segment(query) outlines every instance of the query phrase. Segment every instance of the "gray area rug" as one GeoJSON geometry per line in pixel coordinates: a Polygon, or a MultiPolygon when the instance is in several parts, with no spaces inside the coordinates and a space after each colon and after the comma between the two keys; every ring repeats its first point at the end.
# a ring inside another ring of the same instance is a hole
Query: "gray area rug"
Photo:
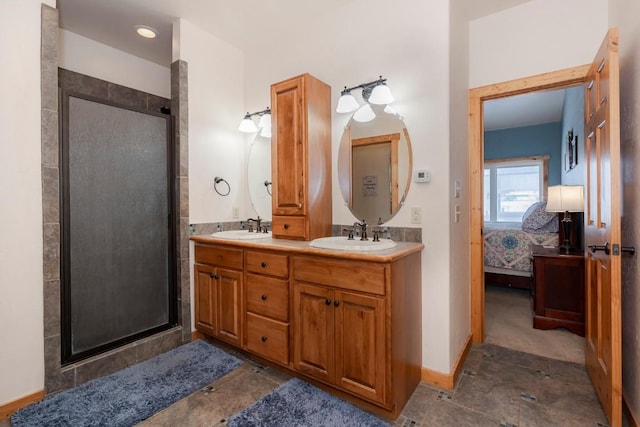
{"type": "Polygon", "coordinates": [[[240,365],[241,361],[203,340],[199,340],[182,346],[108,376],[93,380],[77,387],[48,397],[17,412],[11,418],[12,426],[131,426],[147,418],[231,371],[240,365]]]}
{"type": "Polygon", "coordinates": [[[294,378],[288,381],[244,410],[234,415],[227,420],[227,425],[233,427],[244,427],[253,426],[272,427],[291,426],[302,427],[333,426],[390,426],[390,424],[364,411],[349,403],[327,393],[299,379],[294,378]]]}

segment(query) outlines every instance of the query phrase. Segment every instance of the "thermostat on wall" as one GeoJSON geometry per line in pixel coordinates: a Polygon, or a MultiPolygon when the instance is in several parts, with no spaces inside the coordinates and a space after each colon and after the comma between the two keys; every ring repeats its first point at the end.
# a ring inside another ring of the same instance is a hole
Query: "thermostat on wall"
{"type": "Polygon", "coordinates": [[[427,183],[431,181],[431,172],[428,170],[416,170],[414,173],[414,182],[419,183],[427,183]]]}

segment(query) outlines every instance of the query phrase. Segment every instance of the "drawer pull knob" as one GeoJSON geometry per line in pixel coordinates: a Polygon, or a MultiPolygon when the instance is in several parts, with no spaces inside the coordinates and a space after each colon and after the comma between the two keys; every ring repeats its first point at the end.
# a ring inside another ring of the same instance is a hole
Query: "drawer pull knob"
{"type": "Polygon", "coordinates": [[[267,336],[262,336],[261,339],[262,342],[266,342],[267,340],[267,336]]]}
{"type": "Polygon", "coordinates": [[[261,297],[262,300],[265,301],[267,300],[267,295],[265,294],[264,293],[261,297]]]}
{"type": "Polygon", "coordinates": [[[302,203],[297,203],[296,205],[298,209],[301,209],[303,207],[302,203]]]}
{"type": "Polygon", "coordinates": [[[325,301],[326,306],[327,305],[331,305],[331,301],[332,303],[331,299],[327,298],[325,301]]]}
{"type": "Polygon", "coordinates": [[[334,301],[334,306],[337,307],[339,306],[340,302],[337,300],[334,301]]]}
{"type": "Polygon", "coordinates": [[[289,228],[289,224],[286,223],[283,225],[284,229],[288,229],[289,228]]]}
{"type": "Polygon", "coordinates": [[[261,262],[261,266],[262,268],[266,268],[267,264],[266,262],[261,262]]]}

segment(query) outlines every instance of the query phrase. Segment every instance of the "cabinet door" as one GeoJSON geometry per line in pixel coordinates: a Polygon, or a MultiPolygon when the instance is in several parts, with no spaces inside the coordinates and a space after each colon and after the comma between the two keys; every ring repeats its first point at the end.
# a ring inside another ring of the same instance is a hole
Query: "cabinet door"
{"type": "Polygon", "coordinates": [[[218,268],[217,273],[218,278],[217,283],[217,300],[216,309],[217,313],[216,317],[217,323],[216,336],[221,339],[237,346],[242,346],[242,318],[241,314],[242,288],[242,272],[218,268]]]}
{"type": "Polygon", "coordinates": [[[311,376],[327,382],[333,382],[334,356],[334,318],[333,291],[323,287],[296,282],[294,286],[293,320],[294,336],[294,353],[293,360],[294,368],[311,376]]]}
{"type": "Polygon", "coordinates": [[[215,335],[215,320],[216,284],[216,273],[215,268],[205,265],[195,264],[195,281],[194,285],[195,303],[195,326],[198,331],[208,335],[215,335]]]}
{"type": "Polygon", "coordinates": [[[272,86],[271,91],[272,119],[272,128],[274,132],[272,138],[272,206],[274,215],[299,215],[305,213],[305,184],[306,146],[305,135],[304,78],[294,78],[272,86]]]}
{"type": "Polygon", "coordinates": [[[338,386],[374,401],[385,403],[386,354],[385,315],[385,307],[383,298],[344,292],[336,291],[334,296],[335,320],[335,362],[336,374],[335,381],[338,386]]]}

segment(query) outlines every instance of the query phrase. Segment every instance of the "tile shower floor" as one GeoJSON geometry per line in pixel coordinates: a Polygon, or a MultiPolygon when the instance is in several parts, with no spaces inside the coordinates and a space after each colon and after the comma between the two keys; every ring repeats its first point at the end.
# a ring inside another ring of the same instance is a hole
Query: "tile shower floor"
{"type": "MultiPolygon", "coordinates": [[[[397,420],[394,426],[563,426],[604,426],[608,423],[583,365],[559,361],[487,344],[472,345],[455,389],[450,391],[444,390],[421,383],[397,420]]],[[[245,363],[234,371],[142,422],[139,426],[151,427],[178,426],[223,426],[227,417],[242,410],[290,378],[286,375],[272,368],[262,366],[245,359],[245,363]]],[[[8,422],[0,422],[0,427],[8,426],[8,422]]]]}

